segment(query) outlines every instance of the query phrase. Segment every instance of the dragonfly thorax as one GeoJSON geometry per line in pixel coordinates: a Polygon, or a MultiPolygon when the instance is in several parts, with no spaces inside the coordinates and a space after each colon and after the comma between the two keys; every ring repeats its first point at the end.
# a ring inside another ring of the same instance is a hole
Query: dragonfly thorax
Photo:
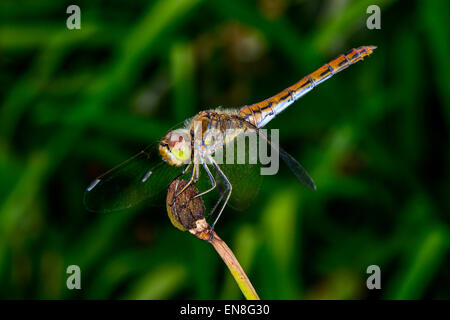
{"type": "Polygon", "coordinates": [[[191,139],[188,130],[184,129],[178,129],[169,132],[159,143],[159,151],[162,159],[168,163],[173,166],[180,166],[187,163],[191,160],[191,139]]]}

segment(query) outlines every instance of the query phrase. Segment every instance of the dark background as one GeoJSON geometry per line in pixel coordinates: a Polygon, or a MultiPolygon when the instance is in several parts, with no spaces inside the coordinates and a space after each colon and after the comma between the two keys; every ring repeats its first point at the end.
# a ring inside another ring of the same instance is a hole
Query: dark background
{"type": "Polygon", "coordinates": [[[243,298],[227,269],[210,245],[172,227],[164,208],[147,207],[110,214],[97,214],[86,211],[82,203],[83,192],[92,179],[163,136],[172,126],[202,110],[219,106],[238,107],[270,97],[338,55],[361,45],[378,45],[373,55],[321,84],[269,124],[268,128],[280,128],[281,144],[307,168],[319,188],[314,193],[298,183],[285,166],[276,176],[265,177],[259,196],[250,209],[243,213],[227,208],[216,230],[235,252],[262,299],[391,299],[450,298],[449,213],[449,130],[450,114],[448,1],[436,1],[166,0],[152,1],[8,1],[0,3],[0,298],[81,299],[129,298],[134,299],[227,299],[243,298]],[[366,268],[373,263],[381,267],[383,289],[370,291],[366,287],[366,268]],[[66,289],[66,266],[78,264],[82,272],[81,290],[66,289]],[[366,29],[366,8],[374,3],[381,7],[381,30],[366,29]],[[76,3],[81,9],[81,30],[66,29],[67,5],[76,3]]]}

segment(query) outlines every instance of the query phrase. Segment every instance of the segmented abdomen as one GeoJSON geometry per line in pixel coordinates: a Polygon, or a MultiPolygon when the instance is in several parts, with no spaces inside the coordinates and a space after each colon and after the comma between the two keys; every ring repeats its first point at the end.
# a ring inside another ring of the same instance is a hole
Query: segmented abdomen
{"type": "Polygon", "coordinates": [[[277,115],[298,99],[311,90],[320,83],[328,79],[338,72],[370,55],[376,47],[374,46],[363,46],[358,48],[353,49],[329,62],[310,74],[304,77],[298,82],[272,97],[260,102],[244,107],[240,109],[239,115],[254,125],[259,128],[265,125],[277,115]]]}

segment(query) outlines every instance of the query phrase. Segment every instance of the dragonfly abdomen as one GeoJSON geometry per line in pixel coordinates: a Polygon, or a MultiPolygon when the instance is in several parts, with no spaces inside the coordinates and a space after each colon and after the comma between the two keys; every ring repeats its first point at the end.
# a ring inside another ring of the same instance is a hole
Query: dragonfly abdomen
{"type": "Polygon", "coordinates": [[[265,125],[294,102],[305,94],[313,89],[317,85],[333,76],[334,74],[363,59],[367,56],[371,54],[376,47],[372,46],[364,46],[354,49],[352,49],[346,53],[325,64],[314,72],[304,77],[299,81],[276,95],[263,101],[241,108],[238,114],[256,127],[260,128],[265,125]]]}

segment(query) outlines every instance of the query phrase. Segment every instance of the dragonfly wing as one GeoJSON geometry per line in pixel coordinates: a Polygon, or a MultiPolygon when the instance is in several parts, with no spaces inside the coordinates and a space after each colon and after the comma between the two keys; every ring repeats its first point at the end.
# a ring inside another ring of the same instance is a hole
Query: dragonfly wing
{"type": "MultiPolygon", "coordinates": [[[[257,195],[262,181],[260,173],[260,165],[254,157],[250,162],[250,141],[242,132],[239,136],[229,142],[223,149],[216,152],[214,157],[219,166],[231,184],[232,188],[231,197],[229,201],[230,206],[237,210],[246,210],[253,201],[257,195]],[[242,143],[237,143],[239,139],[242,143]]],[[[217,173],[216,177],[219,192],[225,190],[225,186],[221,177],[217,173]]]]}
{"type": "Polygon", "coordinates": [[[301,183],[313,190],[316,190],[316,186],[313,180],[308,173],[298,161],[287,152],[278,145],[278,144],[271,142],[270,136],[266,136],[262,131],[255,126],[249,122],[243,119],[239,120],[246,126],[257,133],[259,137],[267,142],[271,147],[271,152],[276,151],[301,183]]]}
{"type": "Polygon", "coordinates": [[[282,148],[278,145],[272,142],[269,137],[265,135],[258,129],[259,136],[267,142],[271,146],[272,152],[277,152],[281,158],[287,165],[301,183],[311,189],[316,191],[316,186],[313,180],[308,173],[298,161],[282,148]]]}
{"type": "Polygon", "coordinates": [[[313,190],[316,190],[316,186],[313,180],[308,173],[301,165],[298,161],[280,147],[278,147],[280,156],[294,174],[300,182],[309,188],[313,190]]]}
{"type": "MultiPolygon", "coordinates": [[[[233,209],[242,211],[248,208],[257,196],[262,182],[262,177],[260,173],[260,166],[256,164],[222,164],[220,167],[230,181],[232,188],[232,192],[229,204],[233,209]]],[[[217,181],[221,181],[219,176],[217,181]]]]}
{"type": "Polygon", "coordinates": [[[135,206],[143,201],[161,194],[182,169],[176,167],[172,167],[162,161],[156,151],[156,147],[152,146],[147,148],[121,164],[102,175],[93,181],[85,191],[84,200],[84,205],[88,210],[98,212],[107,212],[121,210],[135,206]]]}

